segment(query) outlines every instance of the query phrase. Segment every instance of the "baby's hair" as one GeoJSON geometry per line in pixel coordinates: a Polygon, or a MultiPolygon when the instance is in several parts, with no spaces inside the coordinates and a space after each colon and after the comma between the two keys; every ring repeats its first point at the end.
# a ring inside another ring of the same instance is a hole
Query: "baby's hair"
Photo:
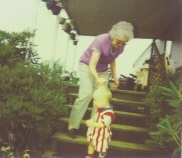
{"type": "Polygon", "coordinates": [[[105,86],[102,86],[98,88],[94,91],[93,96],[94,97],[99,97],[99,98],[108,100],[110,103],[112,96],[112,94],[110,90],[108,90],[110,89],[105,86]]]}

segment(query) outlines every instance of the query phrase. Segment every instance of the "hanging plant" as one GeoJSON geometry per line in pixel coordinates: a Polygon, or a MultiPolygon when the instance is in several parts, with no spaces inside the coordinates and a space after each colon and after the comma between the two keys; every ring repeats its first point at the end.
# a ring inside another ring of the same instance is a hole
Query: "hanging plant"
{"type": "Polygon", "coordinates": [[[51,8],[52,11],[53,16],[54,15],[58,15],[60,13],[61,9],[61,8],[57,6],[52,9],[51,8]]]}
{"type": "Polygon", "coordinates": [[[74,33],[70,33],[70,38],[73,40],[75,40],[76,34],[74,33]]]}
{"type": "Polygon", "coordinates": [[[41,0],[44,2],[48,2],[50,0],[41,0]]]}
{"type": "Polygon", "coordinates": [[[49,0],[46,2],[46,6],[48,10],[50,10],[56,7],[56,2],[51,0],[49,0]]]}
{"type": "Polygon", "coordinates": [[[78,41],[77,40],[73,40],[73,45],[77,45],[78,41]]]}
{"type": "Polygon", "coordinates": [[[72,32],[71,31],[71,25],[69,23],[65,22],[62,26],[62,30],[63,30],[68,33],[72,32]]]}
{"type": "Polygon", "coordinates": [[[59,19],[59,24],[63,25],[65,23],[66,19],[67,18],[61,17],[59,19]]]}

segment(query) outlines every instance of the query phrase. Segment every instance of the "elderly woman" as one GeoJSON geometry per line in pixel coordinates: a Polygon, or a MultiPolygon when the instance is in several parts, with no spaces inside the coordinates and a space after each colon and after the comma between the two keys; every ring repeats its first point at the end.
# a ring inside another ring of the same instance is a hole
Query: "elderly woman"
{"type": "MultiPolygon", "coordinates": [[[[108,83],[109,76],[107,71],[108,69],[109,64],[110,64],[111,70],[115,84],[118,85],[119,83],[116,72],[116,64],[115,59],[122,53],[127,42],[133,38],[133,27],[130,23],[123,21],[122,21],[112,26],[112,28],[109,32],[109,33],[98,35],[95,39],[85,51],[81,57],[79,61],[79,68],[80,84],[78,97],[75,101],[70,115],[68,128],[69,134],[70,137],[75,139],[77,136],[77,129],[79,129],[81,121],[87,109],[89,104],[92,99],[93,92],[97,87],[97,85],[109,84],[108,83]]],[[[94,113],[96,108],[95,108],[94,106],[92,111],[91,118],[94,113]]]]}

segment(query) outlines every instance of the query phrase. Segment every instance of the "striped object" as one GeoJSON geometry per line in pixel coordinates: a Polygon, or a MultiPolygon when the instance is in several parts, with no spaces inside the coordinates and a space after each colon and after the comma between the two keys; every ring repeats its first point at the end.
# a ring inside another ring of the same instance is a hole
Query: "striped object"
{"type": "Polygon", "coordinates": [[[111,129],[111,125],[115,118],[114,112],[113,112],[112,108],[104,108],[102,109],[98,109],[95,116],[94,117],[94,121],[97,122],[102,122],[104,124],[104,128],[89,127],[87,133],[87,139],[90,143],[91,141],[95,147],[95,150],[99,152],[106,152],[108,148],[109,142],[110,144],[112,134],[111,129]]]}

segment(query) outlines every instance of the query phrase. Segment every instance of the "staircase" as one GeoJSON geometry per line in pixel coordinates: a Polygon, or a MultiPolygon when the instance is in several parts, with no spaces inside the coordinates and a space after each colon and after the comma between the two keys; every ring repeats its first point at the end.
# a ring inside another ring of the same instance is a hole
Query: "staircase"
{"type": "MultiPolygon", "coordinates": [[[[115,89],[111,89],[113,96],[111,103],[114,107],[114,111],[116,116],[116,120],[112,126],[112,130],[113,134],[111,143],[110,144],[108,152],[107,157],[111,157],[134,158],[143,158],[147,157],[156,158],[158,153],[157,149],[152,148],[144,144],[145,140],[149,138],[149,131],[146,127],[146,118],[149,117],[146,112],[145,105],[140,101],[146,96],[145,92],[139,92],[123,90],[115,89]]],[[[90,104],[87,111],[81,123],[81,126],[78,132],[78,136],[76,140],[72,139],[73,138],[68,137],[67,132],[68,121],[69,115],[67,117],[59,119],[61,127],[60,126],[60,131],[52,135],[52,139],[56,142],[56,150],[57,154],[64,158],[65,157],[71,157],[69,158],[75,157],[84,158],[87,153],[87,147],[88,143],[86,139],[86,134],[87,128],[85,124],[85,120],[90,118],[90,115],[92,107],[92,102],[90,104]]],[[[78,93],[78,85],[68,85],[67,92],[68,102],[67,106],[71,109],[76,98],[78,93]]]]}

